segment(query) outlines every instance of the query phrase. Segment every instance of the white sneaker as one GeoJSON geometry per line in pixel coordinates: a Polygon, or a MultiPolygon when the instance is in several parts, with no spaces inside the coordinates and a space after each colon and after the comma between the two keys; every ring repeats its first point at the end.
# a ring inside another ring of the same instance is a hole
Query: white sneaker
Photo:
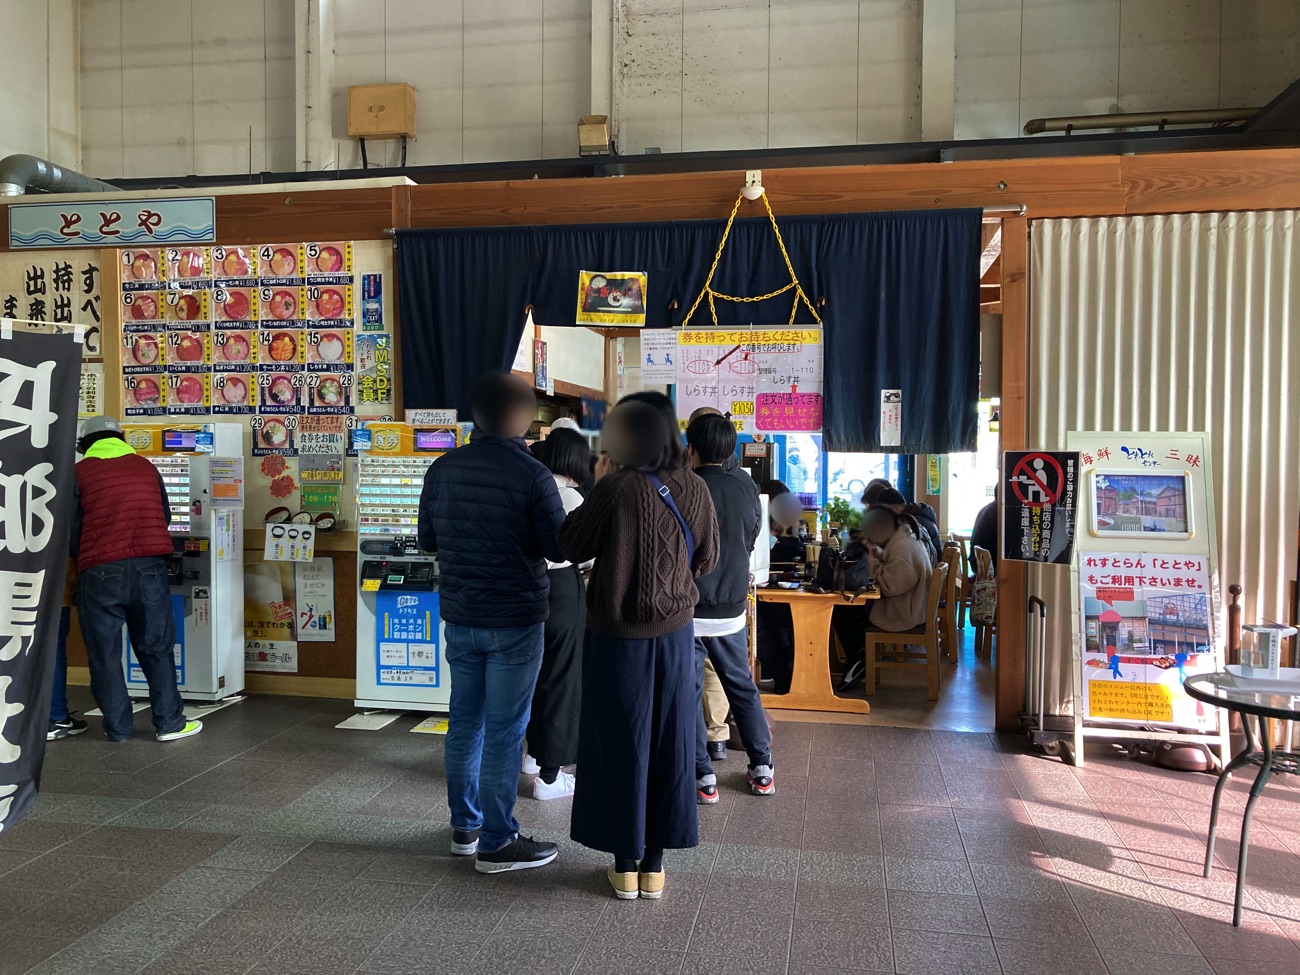
{"type": "Polygon", "coordinates": [[[538,775],[541,771],[540,767],[536,761],[532,756],[525,752],[522,765],[522,774],[527,775],[538,775]]]}
{"type": "Polygon", "coordinates": [[[576,778],[573,774],[561,770],[553,783],[545,783],[540,777],[535,780],[533,786],[533,797],[538,800],[547,800],[568,797],[574,795],[576,778]]]}

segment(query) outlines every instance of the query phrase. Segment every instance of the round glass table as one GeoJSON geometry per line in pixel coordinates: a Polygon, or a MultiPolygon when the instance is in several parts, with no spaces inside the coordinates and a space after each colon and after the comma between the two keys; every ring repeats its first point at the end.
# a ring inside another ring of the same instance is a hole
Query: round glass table
{"type": "Polygon", "coordinates": [[[1246,742],[1244,747],[1222,771],[1214,791],[1203,876],[1210,878],[1221,796],[1225,785],[1236,770],[1252,763],[1260,768],[1251,787],[1243,817],[1237,869],[1233,925],[1240,926],[1250,828],[1255,803],[1273,774],[1300,774],[1300,753],[1278,750],[1273,747],[1268,720],[1300,720],[1300,686],[1294,695],[1281,691],[1252,689],[1244,680],[1223,671],[1189,676],[1184,682],[1184,689],[1193,698],[1241,715],[1246,742]]]}

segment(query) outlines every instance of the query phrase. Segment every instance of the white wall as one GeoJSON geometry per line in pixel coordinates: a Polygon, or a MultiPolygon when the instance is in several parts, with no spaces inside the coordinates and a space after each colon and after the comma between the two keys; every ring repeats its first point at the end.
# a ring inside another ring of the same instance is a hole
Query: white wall
{"type": "Polygon", "coordinates": [[[614,110],[621,123],[614,134],[622,152],[633,154],[655,146],[665,152],[908,141],[920,139],[921,9],[918,0],[621,0],[615,34],[614,110]]]}
{"type": "Polygon", "coordinates": [[[5,5],[5,31],[10,41],[6,48],[4,98],[0,100],[0,158],[17,152],[43,157],[76,170],[80,163],[80,141],[78,129],[77,65],[75,0],[15,0],[5,5]]]}
{"type": "Polygon", "coordinates": [[[957,0],[956,138],[1016,138],[1028,119],[1066,115],[1263,106],[1300,75],[1300,4],[1294,0],[957,0]]]}
{"type": "MultiPolygon", "coordinates": [[[[406,81],[416,89],[417,139],[407,148],[410,166],[577,156],[576,120],[590,109],[591,1],[583,0],[336,0],[333,114],[338,161],[342,168],[360,167],[358,143],[346,137],[346,98],[348,85],[406,81]]],[[[397,143],[371,143],[367,146],[372,165],[397,165],[400,153],[397,143]]]]}
{"type": "MultiPolygon", "coordinates": [[[[305,53],[295,47],[295,16],[302,17],[308,0],[80,0],[80,124],[85,170],[100,177],[242,172],[251,169],[292,171],[310,155],[312,168],[359,167],[358,145],[346,136],[346,88],[354,84],[406,81],[417,89],[417,138],[408,149],[411,166],[573,156],[576,118],[612,100],[616,141],[626,153],[917,141],[924,138],[1012,138],[1035,116],[1263,104],[1300,74],[1300,0],[598,0],[309,0],[332,15],[333,50],[314,51],[324,91],[306,90],[305,53]],[[296,148],[295,100],[323,108],[329,130],[296,148]],[[592,51],[593,22],[613,18],[612,45],[605,30],[595,32],[605,50],[592,51]]],[[[39,42],[12,46],[25,69],[11,73],[24,92],[4,105],[28,145],[44,146],[44,103],[63,129],[77,127],[40,84],[44,31],[36,0],[18,0],[18,32],[39,42]]],[[[371,143],[372,164],[396,165],[397,143],[371,143]]],[[[75,0],[54,0],[49,9],[70,9],[75,0]]]]}
{"type": "Polygon", "coordinates": [[[81,129],[84,171],[99,177],[210,174],[294,170],[294,0],[81,0],[81,129]]]}

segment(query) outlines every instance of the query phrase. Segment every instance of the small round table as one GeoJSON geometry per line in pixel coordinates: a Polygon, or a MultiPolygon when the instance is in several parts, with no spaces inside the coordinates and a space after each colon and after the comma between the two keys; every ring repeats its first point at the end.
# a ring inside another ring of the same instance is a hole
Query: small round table
{"type": "Polygon", "coordinates": [[[1263,789],[1273,774],[1300,774],[1300,753],[1274,750],[1267,719],[1300,720],[1300,696],[1271,691],[1257,691],[1241,685],[1240,680],[1225,672],[1216,672],[1188,677],[1184,682],[1184,689],[1193,698],[1241,715],[1246,739],[1245,746],[1222,771],[1214,791],[1203,876],[1210,877],[1221,797],[1224,787],[1234,771],[1251,763],[1259,767],[1244,811],[1237,868],[1233,925],[1240,926],[1250,827],[1254,806],[1263,789]],[[1251,718],[1255,719],[1259,735],[1252,729],[1251,718]]]}

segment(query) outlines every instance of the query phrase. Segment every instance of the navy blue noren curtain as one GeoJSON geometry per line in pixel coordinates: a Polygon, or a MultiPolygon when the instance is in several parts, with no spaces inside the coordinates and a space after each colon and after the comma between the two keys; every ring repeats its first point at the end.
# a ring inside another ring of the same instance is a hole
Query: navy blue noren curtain
{"type": "MultiPolygon", "coordinates": [[[[978,384],[980,213],[979,209],[785,218],[778,222],[797,276],[824,319],[825,446],[830,450],[936,453],[975,449],[978,384]],[[902,446],[884,448],[879,442],[880,390],[903,389],[902,446]]],[[[532,303],[538,324],[572,325],[579,270],[647,271],[647,328],[679,325],[703,284],[722,233],[723,220],[661,223],[398,232],[398,244],[404,397],[409,408],[456,407],[466,414],[472,383],[486,370],[508,368],[522,333],[525,306],[532,303]]],[[[763,294],[786,283],[788,274],[766,217],[736,220],[713,285],[717,291],[737,295],[763,294]]],[[[793,295],[754,304],[718,303],[720,325],[779,325],[788,322],[793,295]]],[[[703,304],[690,324],[708,324],[708,308],[703,304]]],[[[796,322],[812,321],[802,307],[796,322]]]]}

